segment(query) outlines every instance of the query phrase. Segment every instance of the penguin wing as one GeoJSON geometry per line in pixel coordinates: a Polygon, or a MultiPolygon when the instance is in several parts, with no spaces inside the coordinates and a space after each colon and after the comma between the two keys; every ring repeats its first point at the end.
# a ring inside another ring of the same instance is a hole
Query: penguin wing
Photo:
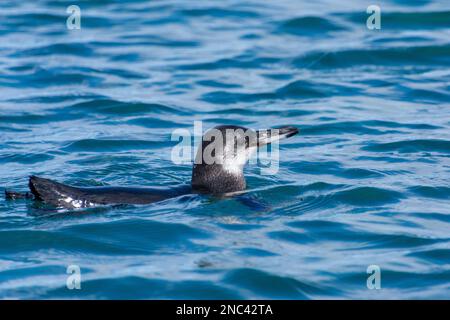
{"type": "Polygon", "coordinates": [[[29,187],[36,199],[52,206],[59,208],[71,209],[92,207],[100,205],[142,204],[147,204],[178,196],[189,192],[190,188],[169,189],[165,188],[138,188],[116,187],[99,187],[85,188],[69,186],[49,179],[31,176],[29,182],[29,187]]]}
{"type": "Polygon", "coordinates": [[[87,207],[87,205],[82,205],[83,199],[83,191],[79,188],[69,186],[56,182],[52,180],[39,177],[35,176],[31,176],[29,180],[29,187],[32,194],[34,195],[35,199],[56,207],[71,208],[83,207],[87,207]]]}
{"type": "Polygon", "coordinates": [[[259,212],[263,212],[271,210],[272,208],[270,204],[254,195],[250,194],[240,194],[242,195],[235,196],[236,200],[240,202],[242,204],[246,206],[253,211],[259,212]]]}

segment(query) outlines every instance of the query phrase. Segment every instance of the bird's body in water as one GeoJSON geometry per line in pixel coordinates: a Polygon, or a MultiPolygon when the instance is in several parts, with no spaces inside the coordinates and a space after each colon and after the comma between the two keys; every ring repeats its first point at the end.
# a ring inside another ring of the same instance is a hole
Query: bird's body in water
{"type": "Polygon", "coordinates": [[[278,140],[292,136],[298,133],[298,129],[292,127],[255,131],[246,128],[235,126],[218,126],[206,132],[199,147],[193,168],[191,185],[182,186],[171,188],[140,188],[118,187],[76,187],[67,185],[48,179],[32,176],[29,180],[30,192],[23,193],[10,191],[5,191],[6,199],[32,198],[57,208],[71,209],[92,207],[106,205],[133,204],[148,204],[191,193],[207,193],[219,195],[234,193],[245,190],[246,184],[243,169],[245,164],[251,155],[261,146],[266,145],[278,140]]]}

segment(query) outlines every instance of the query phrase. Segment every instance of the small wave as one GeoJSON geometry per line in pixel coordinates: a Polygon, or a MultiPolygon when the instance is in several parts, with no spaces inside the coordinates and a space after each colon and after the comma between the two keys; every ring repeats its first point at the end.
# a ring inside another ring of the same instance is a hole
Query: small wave
{"type": "Polygon", "coordinates": [[[315,285],[311,285],[292,278],[268,273],[260,270],[248,268],[243,268],[228,272],[224,280],[227,283],[249,291],[251,292],[253,297],[260,297],[272,299],[308,299],[310,294],[318,294],[323,293],[324,289],[315,285]]]}
{"type": "Polygon", "coordinates": [[[104,99],[100,100],[96,99],[90,101],[78,103],[65,108],[75,111],[81,111],[85,112],[105,114],[114,115],[128,115],[152,113],[161,114],[167,113],[182,114],[187,113],[181,108],[173,108],[165,105],[159,104],[153,104],[133,102],[125,102],[114,100],[104,99]]]}
{"type": "Polygon", "coordinates": [[[432,261],[435,263],[444,264],[450,264],[450,249],[430,249],[432,250],[427,250],[409,253],[408,255],[414,257],[419,258],[427,262],[432,261]]]}
{"type": "Polygon", "coordinates": [[[75,120],[82,118],[82,115],[66,114],[57,113],[37,114],[30,114],[26,113],[21,115],[0,115],[0,123],[9,123],[29,125],[34,125],[45,124],[55,122],[61,122],[75,120]]]}
{"type": "Polygon", "coordinates": [[[38,163],[40,162],[53,160],[54,156],[46,153],[32,153],[28,152],[26,153],[4,154],[0,154],[0,163],[10,163],[31,164],[38,163]]]}
{"type": "Polygon", "coordinates": [[[242,299],[242,295],[236,293],[236,291],[212,281],[190,280],[172,280],[156,278],[149,278],[145,275],[139,276],[125,274],[120,276],[110,278],[106,277],[98,279],[90,279],[89,275],[84,277],[82,290],[72,290],[78,292],[71,292],[66,286],[57,288],[51,287],[40,294],[43,299],[56,297],[74,299],[72,298],[87,299],[91,299],[95,297],[98,299],[123,299],[125,291],[128,299],[214,299],[232,299],[230,300],[242,299]]]}
{"type": "Polygon", "coordinates": [[[316,82],[300,80],[296,80],[280,88],[276,92],[277,96],[284,98],[317,98],[340,95],[349,95],[357,93],[359,91],[357,88],[348,86],[333,84],[322,82],[316,82]]]}
{"type": "Polygon", "coordinates": [[[10,75],[4,75],[0,77],[2,85],[9,87],[36,88],[43,88],[55,86],[59,87],[66,85],[79,85],[83,84],[96,85],[102,83],[105,79],[101,76],[92,74],[88,68],[88,70],[81,68],[77,70],[68,70],[65,68],[55,68],[47,69],[38,67],[31,73],[25,73],[10,75]]]}
{"type": "Polygon", "coordinates": [[[260,93],[256,94],[240,93],[235,93],[223,91],[215,91],[203,95],[202,100],[213,103],[228,104],[232,104],[242,102],[254,102],[262,100],[267,100],[276,99],[276,95],[272,93],[260,93]]]}
{"type": "Polygon", "coordinates": [[[445,140],[431,139],[426,140],[420,139],[415,140],[407,140],[385,143],[373,143],[369,145],[362,148],[363,150],[375,152],[391,152],[393,151],[401,153],[431,152],[444,153],[450,153],[450,141],[445,140]]]}
{"type": "Polygon", "coordinates": [[[267,233],[267,236],[272,239],[280,240],[284,241],[293,242],[297,244],[304,245],[311,244],[309,243],[315,242],[315,239],[304,233],[289,231],[275,231],[267,233]]]}
{"type": "Polygon", "coordinates": [[[399,89],[403,89],[402,94],[407,100],[427,102],[433,104],[439,104],[438,101],[445,102],[443,103],[450,101],[450,95],[446,89],[440,90],[442,89],[435,89],[431,90],[425,89],[417,89],[411,88],[407,86],[404,86],[404,90],[401,85],[398,85],[399,89]]]}
{"type": "Polygon", "coordinates": [[[238,250],[238,253],[245,257],[249,256],[260,257],[264,257],[277,256],[277,254],[269,251],[258,248],[246,247],[238,250]]]}
{"type": "Polygon", "coordinates": [[[309,126],[302,126],[302,134],[307,135],[315,135],[336,134],[347,133],[361,135],[359,134],[374,135],[379,135],[392,133],[390,131],[380,130],[374,129],[366,126],[364,122],[356,122],[344,121],[342,122],[334,122],[328,123],[309,126]]]}
{"type": "Polygon", "coordinates": [[[132,119],[127,121],[128,124],[135,125],[146,128],[179,128],[180,124],[173,121],[166,120],[160,119],[156,122],[154,118],[147,118],[139,117],[141,118],[132,119]]]}
{"type": "Polygon", "coordinates": [[[196,41],[191,41],[172,39],[165,39],[160,37],[138,36],[135,37],[131,36],[121,36],[122,41],[92,41],[88,43],[90,47],[94,48],[123,47],[121,48],[128,46],[133,47],[137,47],[139,46],[147,48],[150,47],[170,47],[174,48],[181,47],[197,47],[201,44],[196,41]]]}
{"type": "Polygon", "coordinates": [[[277,89],[273,92],[247,93],[239,93],[224,91],[214,91],[203,95],[202,98],[205,101],[215,103],[227,104],[243,102],[255,102],[263,100],[297,99],[316,99],[339,95],[349,95],[353,94],[359,90],[354,87],[332,84],[300,80],[296,80],[285,85],[277,89]]]}
{"type": "Polygon", "coordinates": [[[310,53],[293,60],[293,65],[299,68],[303,68],[308,65],[312,68],[345,68],[363,65],[397,66],[402,65],[427,66],[434,65],[447,65],[450,61],[450,44],[440,45],[416,46],[387,48],[353,49],[330,52],[320,52],[310,53]]]}
{"type": "Polygon", "coordinates": [[[154,149],[161,146],[161,143],[155,141],[137,140],[126,140],[90,139],[77,140],[79,141],[72,142],[61,149],[62,150],[70,152],[107,152],[120,151],[137,150],[141,150],[154,149]]]}
{"type": "Polygon", "coordinates": [[[220,59],[215,61],[203,63],[180,65],[179,68],[183,70],[219,70],[232,68],[241,69],[265,69],[269,66],[278,63],[282,61],[281,59],[272,57],[256,57],[258,58],[243,56],[237,56],[239,57],[220,59]]]}
{"type": "Polygon", "coordinates": [[[398,202],[404,197],[402,193],[396,191],[385,189],[373,187],[356,187],[351,189],[337,192],[333,196],[334,199],[340,202],[351,205],[356,206],[380,206],[384,205],[398,202]]]}
{"type": "Polygon", "coordinates": [[[415,248],[423,246],[427,246],[432,245],[439,242],[439,239],[433,239],[415,236],[416,235],[400,234],[378,234],[377,239],[366,243],[357,247],[361,250],[374,249],[397,248],[415,248]]]}
{"type": "Polygon", "coordinates": [[[261,16],[259,14],[253,10],[253,11],[238,9],[228,9],[213,7],[210,8],[189,9],[181,10],[180,14],[183,15],[197,17],[205,16],[217,18],[221,19],[222,18],[257,18],[261,16]]]}
{"type": "Polygon", "coordinates": [[[230,83],[226,83],[214,80],[203,80],[196,82],[199,84],[207,87],[220,88],[237,88],[242,87],[239,85],[230,83]]]}
{"type": "MultiPolygon", "coordinates": [[[[15,133],[22,132],[27,132],[31,131],[29,129],[21,128],[15,128],[10,125],[8,126],[0,126],[0,131],[5,132],[17,132],[15,133]]],[[[0,117],[0,123],[1,121],[1,115],[0,117]]]]}
{"type": "MultiPolygon", "coordinates": [[[[383,28],[390,30],[396,30],[401,29],[402,31],[409,30],[424,30],[447,29],[449,28],[449,23],[450,11],[427,11],[395,12],[389,11],[391,12],[383,12],[383,28]]],[[[363,13],[355,13],[347,14],[337,14],[336,15],[344,18],[348,21],[355,23],[365,23],[367,19],[367,15],[363,13]]]]}
{"type": "Polygon", "coordinates": [[[40,94],[23,97],[19,99],[14,98],[8,101],[19,103],[37,103],[52,104],[64,102],[68,102],[72,103],[77,100],[83,99],[84,100],[101,100],[105,98],[104,96],[96,94],[88,93],[78,93],[56,94],[47,94],[43,93],[42,95],[40,94]]]}
{"type": "Polygon", "coordinates": [[[288,118],[302,116],[310,115],[316,112],[309,110],[291,109],[283,110],[276,109],[278,110],[269,110],[259,109],[255,110],[247,108],[237,108],[229,107],[225,109],[213,110],[207,114],[218,114],[223,115],[227,114],[227,115],[231,114],[235,115],[256,116],[274,116],[276,115],[288,118]]]}
{"type": "Polygon", "coordinates": [[[434,213],[426,212],[420,212],[416,213],[411,213],[411,216],[416,217],[422,219],[430,220],[434,220],[439,222],[450,223],[450,214],[449,214],[445,212],[434,213]]]}
{"type": "MultiPolygon", "coordinates": [[[[431,298],[438,299],[446,299],[447,296],[445,292],[448,290],[448,286],[443,284],[450,282],[450,272],[447,270],[437,270],[429,269],[424,272],[410,270],[396,270],[391,267],[386,267],[381,269],[383,274],[382,279],[382,290],[391,290],[396,291],[400,288],[409,288],[408,292],[401,295],[412,300],[422,298],[424,293],[431,298]],[[443,287],[443,291],[430,289],[434,286],[439,287],[443,287]],[[433,292],[425,292],[430,290],[433,292]]],[[[362,283],[365,284],[367,280],[367,275],[363,272],[359,273],[351,272],[343,272],[335,275],[337,280],[347,284],[356,288],[360,288],[362,283]]],[[[393,299],[398,299],[398,294],[392,296],[393,299]]],[[[366,299],[373,299],[373,295],[369,295],[366,299]]]]}
{"type": "Polygon", "coordinates": [[[25,49],[21,51],[13,53],[10,57],[25,57],[36,56],[59,55],[63,55],[82,56],[89,57],[94,54],[94,50],[90,48],[87,44],[83,43],[77,43],[60,43],[43,46],[36,48],[29,49],[25,49]]]}
{"type": "Polygon", "coordinates": [[[422,123],[403,123],[390,121],[380,120],[370,120],[366,121],[361,121],[362,124],[368,126],[380,127],[385,128],[404,128],[411,129],[428,130],[432,130],[441,128],[440,126],[422,123]]]}
{"type": "Polygon", "coordinates": [[[273,192],[279,194],[280,196],[284,195],[287,197],[295,196],[301,194],[305,194],[309,192],[313,192],[328,191],[337,189],[342,187],[345,185],[334,184],[323,182],[315,182],[305,185],[289,185],[275,186],[263,191],[266,192],[273,192]]]}
{"type": "Polygon", "coordinates": [[[29,13],[24,12],[24,13],[19,15],[15,14],[8,14],[8,25],[14,26],[16,30],[26,29],[30,27],[37,27],[43,24],[61,24],[61,21],[64,21],[65,17],[61,15],[48,13],[29,13]]]}
{"type": "Polygon", "coordinates": [[[412,186],[414,187],[409,187],[408,190],[420,196],[429,198],[442,199],[450,199],[450,189],[449,187],[441,186],[412,186]]]}
{"type": "Polygon", "coordinates": [[[37,247],[41,250],[59,250],[66,253],[72,253],[79,252],[109,255],[124,254],[130,253],[137,254],[143,253],[129,248],[122,248],[119,246],[112,245],[107,242],[98,241],[97,239],[82,239],[74,235],[62,234],[58,232],[52,231],[22,230],[14,230],[12,231],[4,231],[0,232],[0,250],[5,253],[13,253],[19,250],[22,252],[35,251],[37,247]],[[14,247],[10,247],[9,243],[15,243],[14,247]]]}
{"type": "Polygon", "coordinates": [[[280,26],[278,27],[277,32],[304,36],[317,37],[318,34],[325,34],[331,32],[346,30],[345,27],[336,23],[332,22],[330,18],[323,18],[315,16],[306,16],[287,20],[282,22],[280,26]]]}
{"type": "MultiPolygon", "coordinates": [[[[292,228],[300,229],[302,234],[309,238],[311,242],[331,242],[336,241],[336,242],[359,243],[370,243],[374,241],[378,241],[380,238],[380,234],[375,233],[364,230],[356,230],[349,225],[344,223],[324,220],[304,220],[300,221],[296,221],[286,224],[292,228]]],[[[281,240],[288,241],[296,241],[295,237],[280,237],[281,240]]]]}
{"type": "Polygon", "coordinates": [[[312,212],[324,210],[330,208],[334,206],[334,202],[332,196],[327,194],[321,194],[317,195],[303,196],[301,199],[297,198],[294,203],[292,198],[288,205],[285,205],[279,208],[281,214],[288,215],[292,215],[296,216],[305,214],[309,212],[312,212]]]}
{"type": "Polygon", "coordinates": [[[347,168],[343,167],[341,163],[334,161],[322,161],[314,162],[300,161],[296,167],[291,170],[301,172],[302,174],[325,175],[332,175],[342,177],[349,179],[360,179],[380,177],[384,175],[382,172],[376,170],[365,168],[347,168]]]}
{"type": "MultiPolygon", "coordinates": [[[[29,12],[18,15],[12,14],[8,16],[8,25],[12,28],[22,30],[28,29],[31,27],[40,27],[44,25],[48,27],[50,25],[56,25],[61,26],[67,18],[67,16],[57,14],[40,12],[34,13],[29,12]]],[[[83,18],[83,27],[92,28],[96,27],[100,27],[111,24],[111,20],[97,16],[89,15],[84,15],[83,18]]]]}
{"type": "Polygon", "coordinates": [[[211,236],[207,233],[199,228],[190,226],[182,223],[171,223],[140,219],[126,219],[101,223],[87,223],[68,226],[59,231],[63,232],[68,235],[75,233],[87,241],[97,241],[104,242],[117,247],[126,250],[130,249],[134,251],[145,252],[149,252],[157,249],[162,251],[164,246],[174,249],[174,247],[185,247],[196,248],[199,250],[208,248],[201,245],[192,243],[192,239],[205,239],[211,236]],[[133,232],[123,232],[123,230],[133,230],[133,232]]]}

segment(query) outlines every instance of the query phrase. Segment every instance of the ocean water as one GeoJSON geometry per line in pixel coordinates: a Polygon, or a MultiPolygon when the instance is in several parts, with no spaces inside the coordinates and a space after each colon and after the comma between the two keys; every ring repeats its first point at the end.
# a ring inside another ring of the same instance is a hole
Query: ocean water
{"type": "Polygon", "coordinates": [[[367,1],[105,1],[24,1],[1,0],[0,10],[0,193],[5,189],[27,190],[27,177],[33,174],[80,186],[171,186],[190,182],[191,166],[171,162],[172,132],[178,128],[193,130],[193,121],[203,121],[204,129],[220,124],[234,124],[257,129],[289,124],[300,128],[301,134],[281,142],[278,174],[261,176],[259,164],[246,167],[249,195],[264,205],[256,208],[233,199],[218,199],[198,194],[144,206],[128,206],[77,212],[43,213],[28,201],[7,202],[0,194],[0,298],[7,299],[229,299],[351,299],[450,299],[450,2],[442,0],[376,1],[381,9],[381,30],[367,29],[367,1]],[[68,30],[66,8],[75,3],[81,8],[81,30],[68,30]],[[81,268],[81,289],[69,290],[66,285],[69,265],[81,268]],[[369,265],[380,269],[381,288],[370,290],[367,285],[369,265]]]}

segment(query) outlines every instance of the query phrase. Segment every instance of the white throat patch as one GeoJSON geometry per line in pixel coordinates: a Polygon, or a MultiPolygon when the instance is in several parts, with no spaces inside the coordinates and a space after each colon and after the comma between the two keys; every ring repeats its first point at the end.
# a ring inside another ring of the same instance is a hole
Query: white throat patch
{"type": "Polygon", "coordinates": [[[243,173],[243,169],[246,163],[253,154],[257,151],[257,147],[251,147],[251,148],[244,150],[243,150],[235,157],[229,158],[225,158],[223,161],[222,166],[224,170],[231,174],[236,175],[242,175],[243,173]]]}

